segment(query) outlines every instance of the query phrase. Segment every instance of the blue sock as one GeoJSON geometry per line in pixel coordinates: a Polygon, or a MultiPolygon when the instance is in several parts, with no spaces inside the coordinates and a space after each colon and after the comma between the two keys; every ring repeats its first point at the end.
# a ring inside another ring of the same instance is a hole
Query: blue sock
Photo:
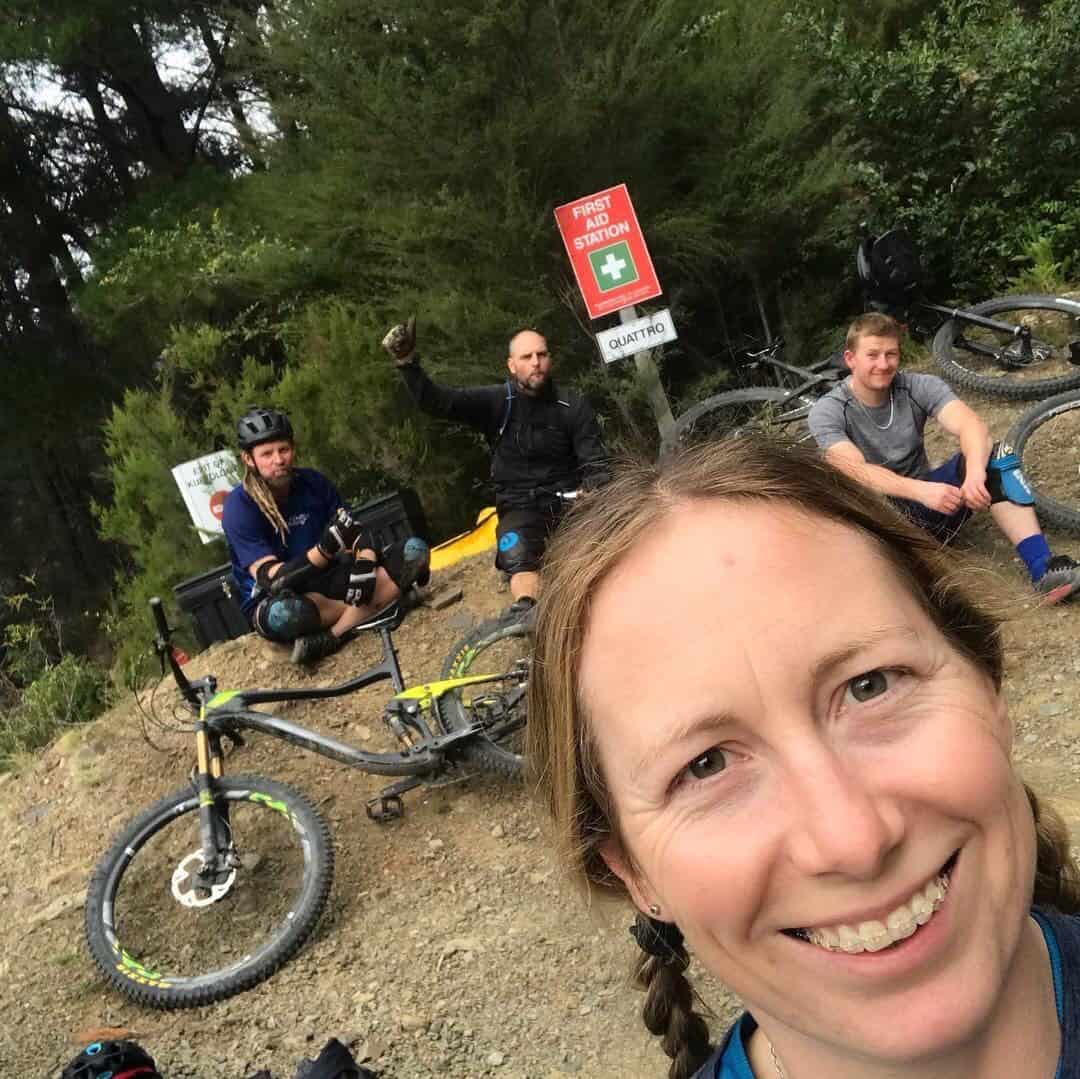
{"type": "Polygon", "coordinates": [[[1043,533],[1037,533],[1026,538],[1016,545],[1016,551],[1024,562],[1033,581],[1038,581],[1045,573],[1047,564],[1052,556],[1051,551],[1043,533]]]}

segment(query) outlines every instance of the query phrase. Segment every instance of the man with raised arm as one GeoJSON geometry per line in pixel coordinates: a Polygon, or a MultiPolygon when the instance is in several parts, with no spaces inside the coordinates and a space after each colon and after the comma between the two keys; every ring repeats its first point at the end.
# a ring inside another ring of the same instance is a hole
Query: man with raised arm
{"type": "Polygon", "coordinates": [[[971,514],[987,510],[1000,530],[1015,547],[1045,605],[1069,599],[1080,587],[1080,565],[1068,555],[1052,555],[1033,508],[1034,501],[1014,455],[1002,455],[979,416],[958,398],[944,381],[934,375],[900,372],[902,326],[888,315],[872,312],[858,317],[849,328],[844,356],[850,375],[814,404],[809,417],[810,430],[829,463],[893,500],[913,521],[948,543],[971,514]],[[938,467],[931,469],[924,445],[924,426],[933,418],[957,441],[959,451],[938,467]]]}
{"type": "Polygon", "coordinates": [[[552,360],[545,337],[529,327],[516,332],[510,340],[507,360],[508,376],[504,384],[464,388],[448,387],[434,382],[421,367],[416,346],[415,319],[391,329],[383,339],[417,405],[430,414],[469,425],[484,434],[491,451],[491,477],[495,487],[498,518],[496,566],[509,575],[513,610],[525,613],[534,605],[539,591],[539,569],[546,543],[568,503],[559,494],[597,486],[608,479],[608,460],[600,429],[591,407],[580,394],[555,383],[551,378],[552,360]]]}
{"type": "Polygon", "coordinates": [[[349,632],[388,607],[414,583],[426,583],[430,551],[424,541],[413,536],[377,552],[367,531],[349,515],[334,485],[319,471],[294,466],[295,448],[292,424],[283,412],[255,406],[237,421],[237,438],[244,471],[242,482],[231,490],[225,501],[222,521],[242,608],[257,633],[271,641],[293,643],[292,662],[311,663],[338,650],[349,632]]]}

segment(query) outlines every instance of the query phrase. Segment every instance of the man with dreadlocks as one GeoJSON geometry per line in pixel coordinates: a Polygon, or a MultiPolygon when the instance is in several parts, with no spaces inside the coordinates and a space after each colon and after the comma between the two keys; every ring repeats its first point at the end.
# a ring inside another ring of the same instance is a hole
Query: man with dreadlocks
{"type": "Polygon", "coordinates": [[[317,470],[294,467],[295,446],[292,426],[286,414],[276,410],[255,406],[237,421],[237,435],[244,472],[242,483],[229,492],[224,505],[223,525],[242,608],[257,632],[268,640],[293,644],[292,662],[311,663],[338,650],[350,631],[385,609],[414,583],[427,583],[429,555],[427,544],[415,537],[394,543],[377,554],[363,527],[350,516],[333,484],[317,470]]]}

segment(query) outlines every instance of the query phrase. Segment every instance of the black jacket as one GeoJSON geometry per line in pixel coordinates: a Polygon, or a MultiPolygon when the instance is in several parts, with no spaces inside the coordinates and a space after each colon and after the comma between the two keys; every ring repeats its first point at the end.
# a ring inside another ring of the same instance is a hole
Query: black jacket
{"type": "Polygon", "coordinates": [[[606,449],[593,410],[579,393],[556,386],[550,379],[539,396],[530,396],[514,391],[509,379],[505,384],[465,388],[447,387],[434,382],[416,361],[400,368],[406,385],[420,408],[435,416],[468,424],[482,433],[492,450],[491,477],[496,487],[497,505],[508,507],[527,507],[551,498],[553,492],[600,485],[609,478],[606,449]]]}

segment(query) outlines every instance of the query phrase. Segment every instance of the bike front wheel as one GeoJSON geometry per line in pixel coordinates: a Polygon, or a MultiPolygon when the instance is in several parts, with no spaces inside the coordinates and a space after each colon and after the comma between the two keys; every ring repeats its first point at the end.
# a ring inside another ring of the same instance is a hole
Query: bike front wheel
{"type": "Polygon", "coordinates": [[[1039,517],[1044,524],[1051,524],[1064,530],[1080,534],[1080,389],[1042,400],[1019,419],[1006,436],[1006,443],[1021,460],[1022,468],[1034,496],[1039,517]]]}
{"type": "Polygon", "coordinates": [[[328,827],[312,804],[299,791],[285,784],[255,776],[235,776],[214,780],[214,796],[228,863],[212,880],[205,873],[200,837],[199,794],[190,787],[167,796],[145,811],[120,834],[93,872],[85,908],[85,931],[92,957],[110,983],[137,1002],[162,1009],[200,1006],[235,995],[268,978],[293,956],[312,932],[326,902],[333,877],[333,849],[328,827]]]}
{"type": "Polygon", "coordinates": [[[480,731],[476,737],[461,744],[461,755],[479,769],[511,778],[519,777],[523,770],[527,683],[532,650],[531,621],[522,619],[520,614],[508,614],[484,622],[457,644],[444,664],[442,678],[449,679],[488,674],[499,677],[495,681],[464,687],[444,694],[439,702],[439,715],[447,732],[479,723],[480,731]]]}
{"type": "Polygon", "coordinates": [[[1039,400],[1080,386],[1080,366],[1075,365],[1074,342],[1080,350],[1080,303],[1069,299],[1044,295],[1019,295],[990,300],[972,307],[971,313],[988,317],[1013,327],[1026,327],[1030,332],[1030,349],[1010,331],[1000,331],[964,322],[962,318],[949,319],[938,329],[933,342],[933,354],[945,378],[955,386],[1006,399],[1018,400],[1039,400]]]}
{"type": "Polygon", "coordinates": [[[783,389],[763,387],[729,391],[707,398],[689,409],[678,418],[672,430],[661,444],[660,457],[664,457],[682,447],[750,433],[769,433],[799,442],[810,437],[806,421],[815,399],[805,395],[793,396],[783,389]]]}

